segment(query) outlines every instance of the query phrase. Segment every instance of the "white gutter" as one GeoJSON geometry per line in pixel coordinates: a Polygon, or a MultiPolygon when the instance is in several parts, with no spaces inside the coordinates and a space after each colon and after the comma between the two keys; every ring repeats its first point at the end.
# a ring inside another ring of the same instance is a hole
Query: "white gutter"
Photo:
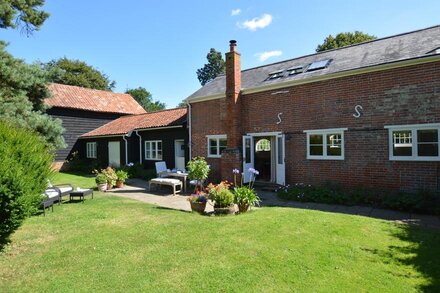
{"type": "Polygon", "coordinates": [[[125,164],[127,165],[129,163],[128,160],[128,142],[126,138],[131,137],[132,131],[129,131],[126,135],[122,137],[125,142],[125,164]]]}
{"type": "Polygon", "coordinates": [[[177,125],[173,126],[166,126],[162,127],[148,128],[144,128],[136,129],[136,131],[150,131],[166,129],[179,128],[184,127],[181,125],[177,125]]]}
{"type": "Polygon", "coordinates": [[[139,159],[139,163],[142,164],[142,138],[139,134],[137,129],[135,132],[136,134],[139,138],[139,155],[140,155],[139,159]]]}
{"type": "Polygon", "coordinates": [[[189,136],[188,140],[189,156],[189,160],[193,159],[192,158],[192,147],[191,130],[191,105],[187,100],[186,102],[188,106],[188,130],[189,136]]]}

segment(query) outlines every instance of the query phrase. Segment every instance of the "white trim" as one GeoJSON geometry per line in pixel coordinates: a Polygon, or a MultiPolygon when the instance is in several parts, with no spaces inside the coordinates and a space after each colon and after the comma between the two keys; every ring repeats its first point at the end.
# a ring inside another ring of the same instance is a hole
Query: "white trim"
{"type": "Polygon", "coordinates": [[[86,145],[86,158],[96,159],[97,157],[97,143],[95,142],[87,142],[86,145]]]}
{"type": "Polygon", "coordinates": [[[144,159],[147,161],[162,161],[163,155],[163,144],[162,140],[145,140],[144,143],[144,159]],[[155,143],[156,145],[156,150],[154,156],[154,157],[147,158],[147,146],[146,148],[147,143],[150,143],[150,154],[153,155],[153,151],[151,147],[152,143],[155,143]],[[161,155],[162,156],[158,157],[158,153],[159,149],[158,145],[159,141],[161,145],[160,152],[161,150],[161,155]]]}
{"type": "Polygon", "coordinates": [[[333,128],[335,129],[307,130],[302,131],[306,133],[307,159],[310,160],[345,160],[345,144],[344,131],[348,130],[348,128],[333,128]],[[327,134],[341,134],[341,156],[335,156],[327,155],[327,134]],[[323,142],[322,147],[323,155],[310,155],[310,135],[322,135],[323,142]]]}
{"type": "Polygon", "coordinates": [[[187,101],[188,109],[188,136],[189,134],[188,140],[188,144],[189,160],[193,159],[192,158],[192,136],[191,138],[192,132],[192,122],[191,103],[190,105],[187,101]]]}
{"type": "Polygon", "coordinates": [[[256,133],[248,133],[245,135],[257,137],[262,136],[274,136],[282,134],[282,132],[260,132],[256,133]]]}
{"type": "Polygon", "coordinates": [[[210,158],[221,158],[220,145],[220,140],[227,139],[227,135],[223,134],[221,135],[206,135],[207,141],[207,157],[210,158]],[[212,140],[212,139],[217,141],[217,154],[215,155],[210,154],[210,148],[211,148],[210,144],[210,140],[212,140]]]}
{"type": "Polygon", "coordinates": [[[162,127],[148,128],[141,128],[135,130],[137,131],[147,131],[160,130],[165,129],[180,128],[184,126],[182,125],[177,125],[175,126],[166,126],[162,127]]]}
{"type": "MultiPolygon", "coordinates": [[[[279,83],[272,84],[255,87],[246,89],[242,89],[242,94],[247,94],[256,93],[273,90],[316,82],[362,74],[399,68],[409,66],[430,63],[440,61],[440,55],[434,55],[418,57],[401,61],[396,61],[391,63],[374,65],[354,69],[350,69],[343,71],[297,80],[291,80],[279,83]]],[[[187,98],[186,103],[192,103],[224,98],[226,94],[222,93],[203,97],[187,98]]]]}
{"type": "Polygon", "coordinates": [[[388,130],[388,136],[389,158],[390,161],[440,161],[440,123],[427,123],[425,124],[397,125],[388,125],[383,127],[388,130]],[[418,130],[425,130],[428,129],[433,129],[437,130],[437,138],[438,156],[418,156],[418,139],[417,135],[418,130]],[[396,131],[411,131],[411,148],[412,156],[394,156],[394,147],[393,132],[396,131]]]}
{"type": "Polygon", "coordinates": [[[135,130],[135,134],[139,137],[139,163],[142,164],[142,136],[140,135],[139,134],[137,130],[135,130]]]}

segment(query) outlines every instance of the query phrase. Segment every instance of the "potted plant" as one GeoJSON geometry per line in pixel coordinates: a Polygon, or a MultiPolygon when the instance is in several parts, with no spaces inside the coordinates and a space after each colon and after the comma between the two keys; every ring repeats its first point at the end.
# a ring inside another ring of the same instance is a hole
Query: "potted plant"
{"type": "Polygon", "coordinates": [[[226,181],[222,181],[221,183],[217,185],[209,184],[207,188],[209,197],[214,203],[214,212],[216,215],[229,214],[235,214],[234,199],[234,195],[229,189],[230,184],[226,181]]]}
{"type": "Polygon", "coordinates": [[[105,169],[102,169],[101,172],[102,173],[106,176],[107,180],[107,190],[111,190],[114,185],[115,185],[117,180],[117,176],[115,170],[111,167],[110,166],[105,169]]]}
{"type": "Polygon", "coordinates": [[[122,170],[118,170],[117,172],[116,170],[116,176],[117,178],[116,183],[116,187],[118,188],[122,188],[124,185],[125,180],[128,178],[128,173],[126,171],[122,170]]]}
{"type": "Polygon", "coordinates": [[[195,194],[193,194],[188,198],[188,202],[189,200],[191,206],[191,210],[199,213],[202,214],[204,213],[206,207],[207,199],[206,194],[198,190],[196,190],[195,194]]]}
{"type": "Polygon", "coordinates": [[[204,157],[198,156],[189,161],[187,165],[188,172],[188,178],[191,180],[196,180],[197,183],[195,187],[194,194],[195,194],[197,190],[203,190],[203,183],[206,179],[208,176],[210,169],[204,157]]]}
{"type": "Polygon", "coordinates": [[[237,177],[240,173],[238,169],[233,169],[235,187],[233,191],[234,195],[234,201],[237,205],[240,213],[248,212],[249,208],[259,204],[261,201],[252,187],[255,181],[256,176],[260,173],[256,170],[252,168],[249,169],[250,175],[250,181],[248,186],[243,184],[243,176],[241,176],[239,185],[237,185],[237,177]]]}
{"type": "Polygon", "coordinates": [[[95,178],[95,181],[97,185],[99,191],[104,192],[107,190],[107,178],[104,174],[100,173],[98,173],[95,178]]]}

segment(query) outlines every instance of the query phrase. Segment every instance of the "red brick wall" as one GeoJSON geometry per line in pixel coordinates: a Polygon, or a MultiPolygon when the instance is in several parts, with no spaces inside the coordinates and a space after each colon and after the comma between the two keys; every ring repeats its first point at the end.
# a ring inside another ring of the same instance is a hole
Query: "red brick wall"
{"type": "MultiPolygon", "coordinates": [[[[273,95],[277,90],[241,96],[241,128],[243,133],[278,131],[286,133],[286,182],[320,183],[331,180],[352,186],[359,185],[408,190],[426,189],[437,190],[440,173],[440,162],[418,162],[388,161],[388,131],[384,129],[385,125],[440,123],[440,62],[436,62],[324,81],[287,88],[288,93],[273,95]],[[349,128],[345,133],[345,161],[312,160],[306,160],[306,135],[304,129],[349,128]],[[363,106],[363,115],[357,119],[353,117],[354,107],[359,104],[363,106]],[[277,125],[277,113],[283,113],[281,123],[277,125]]],[[[225,134],[220,112],[224,110],[219,100],[193,103],[192,116],[193,155],[207,154],[206,134],[225,134]]],[[[219,174],[219,162],[211,160],[215,172],[219,174]]]]}

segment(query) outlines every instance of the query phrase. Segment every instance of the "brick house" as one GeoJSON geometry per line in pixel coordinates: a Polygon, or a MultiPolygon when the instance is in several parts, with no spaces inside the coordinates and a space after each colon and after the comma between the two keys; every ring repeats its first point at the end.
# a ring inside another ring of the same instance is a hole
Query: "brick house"
{"type": "Polygon", "coordinates": [[[295,183],[319,184],[329,181],[338,182],[346,186],[360,186],[407,191],[440,189],[440,25],[346,47],[313,54],[242,71],[235,41],[230,41],[230,50],[226,55],[226,74],[218,77],[187,98],[189,110],[190,156],[205,156],[212,167],[212,180],[230,179],[233,167],[243,169],[246,181],[249,176],[248,169],[252,167],[260,171],[259,180],[285,185],[295,183]]]}
{"type": "Polygon", "coordinates": [[[52,83],[48,86],[51,93],[51,97],[45,99],[45,103],[51,108],[46,112],[53,117],[61,119],[62,124],[65,129],[64,137],[67,147],[56,151],[55,157],[54,168],[61,169],[65,161],[73,152],[77,150],[79,137],[84,134],[91,131],[120,117],[133,114],[142,114],[147,112],[138,104],[134,98],[127,94],[116,93],[108,91],[98,90],[61,84],[52,83]]]}

